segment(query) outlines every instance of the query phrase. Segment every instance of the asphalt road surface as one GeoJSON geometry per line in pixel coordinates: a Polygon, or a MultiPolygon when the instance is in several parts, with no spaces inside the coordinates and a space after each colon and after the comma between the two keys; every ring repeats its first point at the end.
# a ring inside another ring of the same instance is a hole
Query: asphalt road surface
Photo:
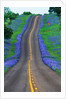
{"type": "Polygon", "coordinates": [[[60,92],[61,90],[61,78],[57,73],[52,70],[47,66],[44,64],[41,58],[41,55],[39,47],[38,38],[38,33],[40,25],[41,20],[41,16],[32,16],[30,20],[27,28],[22,37],[21,48],[21,53],[20,58],[17,64],[10,69],[4,77],[4,91],[7,92],[60,92]]]}

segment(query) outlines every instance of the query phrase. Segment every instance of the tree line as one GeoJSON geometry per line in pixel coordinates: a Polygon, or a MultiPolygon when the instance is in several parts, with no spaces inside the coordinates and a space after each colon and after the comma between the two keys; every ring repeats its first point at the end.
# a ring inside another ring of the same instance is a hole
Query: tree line
{"type": "MultiPolygon", "coordinates": [[[[12,34],[13,34],[13,30],[10,28],[8,28],[8,25],[11,24],[12,20],[13,20],[18,16],[19,16],[18,12],[16,15],[15,13],[11,11],[9,7],[4,7],[4,38],[8,39],[11,38],[12,34]]],[[[49,7],[49,11],[48,9],[49,13],[57,13],[58,16],[61,16],[61,7],[49,7]]],[[[29,12],[23,12],[22,16],[23,15],[31,15],[33,13],[29,12]]],[[[39,15],[41,14],[36,14],[39,15]]]]}

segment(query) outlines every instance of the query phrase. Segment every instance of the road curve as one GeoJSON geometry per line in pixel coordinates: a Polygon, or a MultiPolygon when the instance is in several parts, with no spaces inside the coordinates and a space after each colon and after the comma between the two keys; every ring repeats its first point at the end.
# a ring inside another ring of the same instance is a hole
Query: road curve
{"type": "Polygon", "coordinates": [[[38,42],[38,33],[40,25],[41,17],[42,16],[37,17],[39,16],[32,16],[30,20],[27,28],[22,37],[21,48],[21,53],[20,58],[17,64],[10,69],[4,77],[4,91],[7,92],[60,92],[61,90],[61,78],[57,73],[52,70],[47,66],[44,64],[41,58],[41,55],[38,42]]]}

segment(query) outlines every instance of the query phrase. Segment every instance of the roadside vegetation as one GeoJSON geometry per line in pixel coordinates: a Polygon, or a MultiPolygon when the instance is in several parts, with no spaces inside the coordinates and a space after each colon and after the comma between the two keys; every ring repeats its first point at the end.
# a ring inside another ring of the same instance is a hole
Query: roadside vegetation
{"type": "Polygon", "coordinates": [[[16,64],[16,63],[19,59],[20,53],[20,48],[21,36],[25,30],[27,26],[29,19],[31,15],[26,15],[22,14],[24,15],[19,15],[12,12],[11,12],[9,8],[5,7],[4,10],[4,62],[5,60],[4,66],[5,64],[4,68],[5,68],[4,72],[6,73],[10,68],[11,67],[16,64]],[[12,14],[12,18],[11,16],[12,14]],[[14,15],[16,16],[13,16],[14,15]]]}
{"type": "MultiPolygon", "coordinates": [[[[50,11],[51,13],[44,15],[43,23],[44,23],[40,30],[40,34],[41,34],[44,41],[44,43],[46,46],[46,51],[49,51],[45,53],[42,53],[42,56],[44,63],[48,65],[51,69],[55,70],[58,74],[61,74],[61,25],[59,17],[60,15],[58,14],[62,14],[61,13],[57,11],[58,12],[57,14],[55,10],[55,12],[51,9],[55,9],[52,7],[51,6],[50,11]]],[[[58,9],[57,7],[56,9],[58,9]]]]}
{"type": "Polygon", "coordinates": [[[17,42],[17,36],[19,34],[22,33],[22,30],[23,30],[24,26],[26,24],[26,22],[29,16],[22,16],[22,17],[15,18],[17,19],[12,22],[12,25],[10,25],[12,29],[12,27],[14,28],[13,30],[14,30],[12,37],[11,38],[12,40],[11,40],[11,44],[12,46],[11,46],[11,49],[10,48],[9,55],[7,57],[10,57],[14,55],[15,52],[15,44],[17,42]],[[17,25],[19,22],[16,25],[16,20],[18,21],[20,20],[21,22],[20,25],[17,25]],[[16,28],[14,28],[16,26],[16,28]],[[15,24],[13,25],[13,24],[15,24]],[[16,29],[16,28],[18,28],[16,29]],[[14,27],[13,27],[14,26],[14,27]]]}
{"type": "MultiPolygon", "coordinates": [[[[61,8],[59,7],[50,7],[49,10],[49,14],[46,14],[42,16],[41,24],[40,27],[40,31],[39,36],[40,40],[39,44],[41,45],[41,56],[45,64],[49,65],[48,66],[59,74],[61,74],[61,8]],[[43,45],[42,43],[43,41],[43,45]]],[[[32,15],[36,15],[41,16],[41,14],[33,14],[30,12],[24,12],[23,14],[19,15],[18,13],[16,14],[11,11],[8,7],[5,7],[4,10],[4,68],[5,68],[4,72],[6,73],[12,66],[16,64],[19,59],[20,55],[20,46],[21,38],[23,33],[26,29],[30,18],[32,15]]]]}
{"type": "Polygon", "coordinates": [[[13,33],[13,30],[10,28],[8,28],[8,25],[11,24],[12,20],[14,20],[19,14],[18,13],[16,14],[11,11],[8,7],[4,7],[4,38],[6,39],[10,39],[13,33]]]}

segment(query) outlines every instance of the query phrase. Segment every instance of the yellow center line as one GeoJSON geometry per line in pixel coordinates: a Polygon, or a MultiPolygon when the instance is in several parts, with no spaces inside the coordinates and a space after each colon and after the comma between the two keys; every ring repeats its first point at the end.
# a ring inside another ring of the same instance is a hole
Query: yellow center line
{"type": "Polygon", "coordinates": [[[30,59],[29,62],[29,80],[31,91],[31,92],[35,92],[34,91],[31,80],[30,69],[30,59]]]}
{"type": "Polygon", "coordinates": [[[30,55],[30,59],[28,63],[29,65],[29,80],[31,91],[32,92],[34,92],[34,90],[31,79],[31,73],[32,75],[31,70],[31,64],[32,56],[31,43],[31,35],[35,27],[35,24],[38,16],[36,16],[33,27],[30,33],[29,38],[29,45],[30,55]]]}

